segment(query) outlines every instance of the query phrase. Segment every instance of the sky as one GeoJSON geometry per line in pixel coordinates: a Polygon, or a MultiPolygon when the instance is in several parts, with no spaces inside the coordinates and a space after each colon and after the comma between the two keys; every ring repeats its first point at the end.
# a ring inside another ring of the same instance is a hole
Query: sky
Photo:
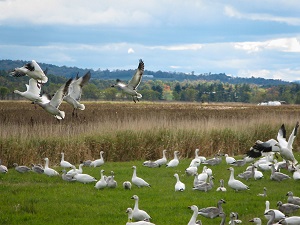
{"type": "Polygon", "coordinates": [[[199,74],[210,73],[224,73],[236,77],[260,77],[268,79],[279,79],[287,81],[300,80],[300,1],[296,0],[147,0],[71,0],[0,0],[0,59],[23,60],[29,61],[33,59],[39,62],[62,66],[85,68],[97,70],[136,69],[140,58],[144,60],[146,70],[179,72],[199,74]]]}

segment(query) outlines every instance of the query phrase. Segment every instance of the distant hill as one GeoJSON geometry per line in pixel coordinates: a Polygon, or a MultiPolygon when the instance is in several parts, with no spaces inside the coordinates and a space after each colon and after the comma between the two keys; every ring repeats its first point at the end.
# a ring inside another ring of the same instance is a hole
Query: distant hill
{"type": "MultiPolygon", "coordinates": [[[[275,86],[280,85],[289,84],[290,82],[279,80],[259,78],[255,78],[253,77],[249,78],[233,77],[229,76],[224,73],[214,74],[206,74],[192,75],[178,72],[174,72],[152,71],[145,70],[144,74],[149,75],[144,78],[145,79],[178,81],[180,82],[186,80],[197,81],[195,80],[214,81],[219,81],[224,83],[235,84],[239,84],[243,83],[248,84],[254,84],[262,86],[275,86]]],[[[131,70],[112,70],[114,71],[106,70],[94,70],[86,68],[85,69],[81,68],[73,67],[59,66],[38,62],[44,71],[48,67],[48,74],[51,74],[68,78],[73,77],[78,73],[81,75],[85,74],[89,69],[92,75],[92,79],[111,80],[119,79],[124,80],[129,80],[135,71],[135,68],[131,70]]],[[[28,61],[16,60],[0,60],[0,70],[10,71],[17,67],[23,66],[28,61]]]]}

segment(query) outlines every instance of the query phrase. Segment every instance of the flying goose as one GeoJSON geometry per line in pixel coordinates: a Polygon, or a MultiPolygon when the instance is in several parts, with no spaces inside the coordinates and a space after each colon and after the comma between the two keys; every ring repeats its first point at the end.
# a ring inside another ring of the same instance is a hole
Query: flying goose
{"type": "Polygon", "coordinates": [[[14,166],[16,171],[20,173],[25,173],[31,171],[31,169],[29,167],[25,166],[20,166],[16,163],[13,163],[13,167],[14,166]]]}
{"type": "Polygon", "coordinates": [[[57,171],[51,168],[49,168],[49,160],[48,158],[44,158],[45,162],[44,170],[44,174],[45,174],[49,176],[58,176],[59,174],[57,171]]]}
{"type": "Polygon", "coordinates": [[[175,191],[184,191],[185,189],[185,184],[184,183],[180,181],[179,176],[176,172],[174,175],[174,176],[176,179],[175,187],[175,191]]]}
{"type": "Polygon", "coordinates": [[[134,185],[138,186],[139,188],[142,187],[146,186],[147,187],[151,187],[151,185],[145,181],[145,180],[141,178],[136,175],[136,166],[132,166],[133,170],[133,173],[131,181],[134,185]]]}
{"type": "Polygon", "coordinates": [[[235,191],[244,190],[249,190],[249,187],[242,182],[238,180],[237,181],[234,177],[234,169],[235,168],[231,167],[227,170],[230,170],[231,174],[230,172],[230,177],[228,182],[228,186],[235,190],[235,191]]]}
{"type": "Polygon", "coordinates": [[[80,77],[78,77],[78,73],[76,77],[76,78],[72,80],[71,84],[69,86],[67,94],[63,99],[65,101],[70,104],[73,108],[72,116],[74,116],[76,114],[77,117],[77,109],[83,110],[85,109],[85,105],[80,103],[79,100],[80,102],[82,91],[82,87],[90,80],[91,74],[89,70],[84,76],[80,77]]]}
{"type": "Polygon", "coordinates": [[[198,214],[203,216],[207,218],[213,219],[219,216],[220,213],[223,212],[222,204],[225,203],[226,203],[226,201],[222,199],[220,199],[217,204],[217,207],[209,207],[203,208],[198,210],[198,214]]]}
{"type": "Polygon", "coordinates": [[[288,196],[287,202],[290,203],[298,205],[300,205],[300,198],[293,195],[293,192],[289,191],[286,195],[288,196]]]}
{"type": "MultiPolygon", "coordinates": [[[[196,221],[198,214],[198,207],[195,205],[191,205],[193,206],[189,206],[187,207],[193,211],[192,218],[191,216],[189,223],[188,221],[188,225],[193,225],[200,224],[196,221]]],[[[202,224],[201,221],[200,223],[202,224]]]]}
{"type": "Polygon", "coordinates": [[[95,160],[91,162],[89,166],[98,167],[104,164],[104,160],[103,156],[104,152],[102,151],[100,151],[100,158],[95,160]]]}
{"type": "Polygon", "coordinates": [[[32,61],[19,68],[15,68],[14,71],[10,72],[10,75],[14,77],[19,77],[27,75],[27,76],[36,80],[37,82],[37,85],[40,89],[40,87],[38,84],[45,84],[48,80],[48,78],[45,73],[47,72],[45,70],[44,72],[35,60],[32,60],[32,61]]]}
{"type": "Polygon", "coordinates": [[[18,94],[23,97],[33,102],[40,101],[41,103],[42,99],[40,95],[41,89],[38,85],[37,80],[36,80],[32,78],[30,79],[29,80],[29,84],[25,84],[26,86],[26,91],[24,92],[22,92],[18,90],[14,90],[14,93],[18,94]]]}
{"type": "Polygon", "coordinates": [[[264,142],[259,140],[257,140],[253,146],[246,152],[246,155],[252,158],[257,158],[261,156],[262,156],[262,154],[270,152],[279,152],[279,147],[275,145],[278,143],[275,139],[269,139],[269,140],[264,142]]]}
{"type": "Polygon", "coordinates": [[[133,99],[134,102],[139,101],[139,98],[142,98],[142,95],[136,91],[141,81],[143,73],[144,73],[144,62],[140,58],[138,67],[135,73],[132,78],[128,83],[129,84],[122,83],[121,80],[117,79],[116,82],[116,84],[114,84],[110,87],[114,87],[117,86],[121,88],[125,93],[131,95],[133,99]]]}
{"type": "Polygon", "coordinates": [[[144,221],[140,221],[132,222],[133,215],[133,211],[132,208],[128,207],[130,208],[127,208],[126,212],[128,215],[128,223],[127,221],[126,225],[154,225],[156,224],[143,220],[144,221]]]}
{"type": "Polygon", "coordinates": [[[66,94],[69,86],[72,80],[73,79],[69,79],[67,82],[60,87],[51,99],[51,100],[45,95],[42,96],[42,102],[37,101],[33,102],[37,104],[40,106],[47,112],[55,117],[55,118],[60,120],[65,118],[65,112],[60,110],[59,111],[59,107],[63,99],[63,98],[66,94]]]}
{"type": "Polygon", "coordinates": [[[167,167],[174,167],[178,166],[179,162],[178,155],[179,155],[179,151],[174,151],[174,158],[167,163],[166,166],[167,167]]]}
{"type": "Polygon", "coordinates": [[[147,212],[143,210],[140,210],[138,205],[139,199],[140,198],[136,195],[134,195],[130,198],[135,200],[135,203],[134,208],[132,214],[132,218],[137,221],[142,221],[146,219],[146,220],[150,220],[151,218],[147,212]]]}

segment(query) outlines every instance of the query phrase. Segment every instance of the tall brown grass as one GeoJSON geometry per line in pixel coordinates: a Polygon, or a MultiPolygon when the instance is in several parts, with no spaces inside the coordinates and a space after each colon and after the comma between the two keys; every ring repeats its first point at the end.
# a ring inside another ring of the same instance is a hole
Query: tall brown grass
{"type": "MultiPolygon", "coordinates": [[[[282,123],[285,123],[289,135],[299,117],[300,106],[292,105],[276,106],[278,107],[235,104],[210,104],[188,103],[154,103],[140,102],[136,104],[129,102],[85,102],[86,110],[78,112],[79,117],[72,117],[69,105],[63,103],[61,107],[66,113],[66,119],[60,122],[40,108],[27,102],[16,102],[1,101],[0,106],[0,157],[4,163],[10,166],[15,162],[23,164],[43,162],[44,156],[56,163],[60,161],[60,152],[65,152],[66,159],[74,164],[82,160],[98,158],[101,150],[105,152],[105,160],[110,161],[124,161],[140,159],[155,159],[160,157],[163,149],[169,150],[169,158],[172,157],[173,151],[177,150],[181,151],[181,157],[193,157],[195,148],[200,148],[201,156],[213,156],[219,149],[231,155],[240,155],[250,148],[257,139],[264,140],[276,138],[278,130],[282,123]]],[[[296,138],[294,143],[295,151],[299,150],[300,139],[296,138]]]]}

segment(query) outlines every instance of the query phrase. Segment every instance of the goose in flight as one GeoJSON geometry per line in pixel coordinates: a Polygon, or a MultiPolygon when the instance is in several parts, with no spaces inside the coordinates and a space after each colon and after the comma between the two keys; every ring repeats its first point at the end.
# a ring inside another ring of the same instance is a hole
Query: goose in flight
{"type": "Polygon", "coordinates": [[[19,68],[15,68],[11,73],[10,71],[10,75],[14,77],[18,77],[27,76],[36,80],[37,82],[37,86],[40,87],[39,84],[45,84],[48,80],[48,78],[45,73],[47,73],[47,71],[43,71],[36,61],[34,60],[32,60],[32,61],[19,68]]]}
{"type": "Polygon", "coordinates": [[[74,117],[75,113],[77,117],[77,109],[83,110],[85,109],[85,105],[80,103],[79,100],[80,102],[82,91],[82,87],[90,80],[91,74],[89,70],[84,76],[80,77],[78,77],[78,73],[76,77],[76,78],[72,80],[71,84],[69,86],[67,95],[63,98],[63,100],[70,104],[72,107],[73,105],[73,110],[72,114],[74,117]]]}
{"type": "Polygon", "coordinates": [[[32,78],[29,80],[29,84],[25,84],[27,89],[26,91],[22,92],[18,90],[14,90],[14,93],[18,94],[23,97],[24,97],[29,100],[33,102],[38,101],[40,101],[41,103],[42,100],[40,96],[41,89],[38,85],[38,81],[32,78]]]}
{"type": "Polygon", "coordinates": [[[122,82],[118,79],[116,80],[116,84],[114,84],[110,87],[114,87],[117,86],[121,88],[124,92],[132,96],[134,102],[139,101],[139,98],[142,98],[142,95],[136,91],[141,81],[143,73],[144,73],[144,63],[141,58],[139,61],[139,64],[137,69],[131,80],[126,84],[122,82]]]}
{"type": "Polygon", "coordinates": [[[67,82],[60,87],[50,101],[44,94],[42,97],[42,102],[36,101],[34,102],[37,104],[42,107],[45,111],[52,115],[56,118],[60,120],[65,118],[65,112],[58,109],[61,103],[63,100],[63,98],[66,94],[69,86],[72,81],[72,79],[69,79],[67,82]]]}

